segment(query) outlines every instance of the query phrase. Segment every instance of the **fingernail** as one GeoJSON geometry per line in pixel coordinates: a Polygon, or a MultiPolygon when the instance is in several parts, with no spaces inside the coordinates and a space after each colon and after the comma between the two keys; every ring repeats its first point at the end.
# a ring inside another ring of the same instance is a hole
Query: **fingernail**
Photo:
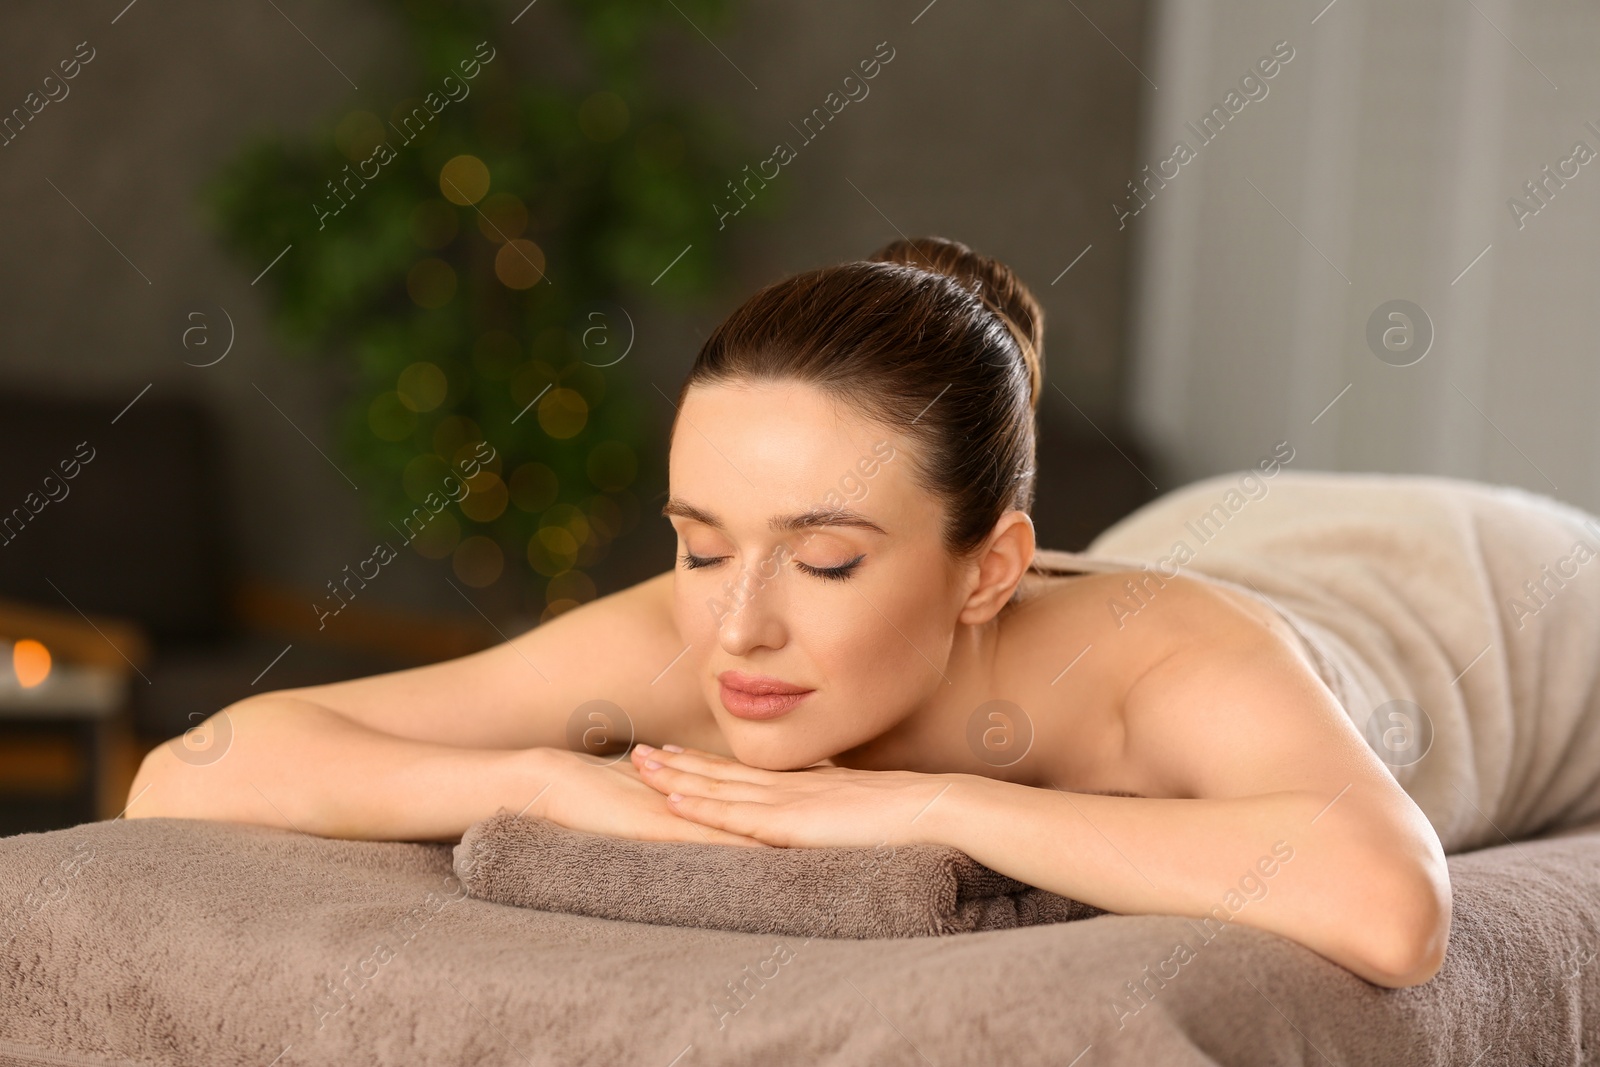
{"type": "Polygon", "coordinates": [[[683,747],[672,744],[666,744],[662,746],[664,750],[677,753],[680,753],[684,751],[683,747]]]}
{"type": "Polygon", "coordinates": [[[637,750],[642,753],[648,753],[655,750],[652,747],[644,743],[639,743],[635,746],[637,750]]]}
{"type": "Polygon", "coordinates": [[[646,768],[651,769],[658,769],[662,766],[657,760],[647,760],[645,764],[646,768]]]}
{"type": "Polygon", "coordinates": [[[676,802],[682,800],[682,795],[675,792],[669,795],[669,801],[676,802]]]}

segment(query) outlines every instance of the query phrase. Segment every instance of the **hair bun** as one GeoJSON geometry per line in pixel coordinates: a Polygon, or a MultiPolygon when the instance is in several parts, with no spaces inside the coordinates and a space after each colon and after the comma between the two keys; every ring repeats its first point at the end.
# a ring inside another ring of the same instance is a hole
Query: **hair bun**
{"type": "Polygon", "coordinates": [[[1044,317],[1042,309],[1029,289],[1003,262],[975,252],[963,243],[936,236],[913,239],[898,239],[879,249],[868,260],[901,263],[948,276],[981,300],[1007,327],[1017,341],[1029,370],[1031,406],[1037,409],[1042,382],[1044,317]]]}

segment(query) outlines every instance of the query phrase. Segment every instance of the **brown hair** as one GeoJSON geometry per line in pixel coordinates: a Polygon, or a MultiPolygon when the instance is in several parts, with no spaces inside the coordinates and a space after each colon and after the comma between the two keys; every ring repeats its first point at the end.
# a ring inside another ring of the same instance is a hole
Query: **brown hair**
{"type": "Polygon", "coordinates": [[[721,322],[704,344],[679,394],[679,405],[694,383],[791,380],[809,384],[848,404],[864,416],[909,436],[919,447],[910,459],[917,482],[947,503],[944,545],[958,559],[976,551],[1005,510],[1031,510],[1035,483],[1036,412],[1042,380],[1043,313],[1033,295],[1004,264],[949,239],[928,237],[892,242],[868,258],[798,273],[763,288],[721,322]]]}

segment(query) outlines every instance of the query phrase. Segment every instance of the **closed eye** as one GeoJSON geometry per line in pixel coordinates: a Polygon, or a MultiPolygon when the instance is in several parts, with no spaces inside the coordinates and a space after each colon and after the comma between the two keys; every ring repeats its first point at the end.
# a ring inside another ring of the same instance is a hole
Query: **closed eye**
{"type": "MultiPolygon", "coordinates": [[[[796,566],[806,574],[826,580],[846,580],[865,558],[863,554],[848,562],[835,567],[825,568],[817,568],[796,560],[796,566]]],[[[685,552],[680,558],[686,570],[692,570],[712,566],[728,557],[700,557],[685,552]]]]}
{"type": "Polygon", "coordinates": [[[816,568],[796,560],[796,565],[804,572],[813,576],[829,580],[846,580],[864,558],[864,554],[845,564],[829,568],[816,568]]]}

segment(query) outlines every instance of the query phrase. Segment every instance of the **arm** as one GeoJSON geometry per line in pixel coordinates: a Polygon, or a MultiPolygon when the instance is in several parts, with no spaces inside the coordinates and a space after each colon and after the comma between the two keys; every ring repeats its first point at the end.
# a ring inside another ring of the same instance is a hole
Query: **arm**
{"type": "Polygon", "coordinates": [[[449,839],[500,807],[523,811],[547,784],[552,787],[531,810],[567,825],[629,836],[733,841],[735,835],[710,834],[679,819],[627,764],[597,768],[566,749],[570,715],[588,700],[603,699],[618,705],[632,722],[619,724],[618,739],[686,732],[699,737],[710,719],[694,677],[681,665],[666,669],[683,650],[671,614],[669,573],[570,611],[496,648],[447,662],[364,679],[257,695],[222,710],[205,724],[219,749],[197,759],[178,743],[159,746],[147,756],[130,791],[129,817],[190,817],[252,822],[329,836],[372,839],[449,839]]]}
{"type": "Polygon", "coordinates": [[[1132,681],[1122,703],[1126,758],[1160,785],[1158,798],[1072,794],[965,775],[917,823],[929,834],[1020,880],[1120,913],[1163,913],[1241,922],[1297,941],[1377,985],[1406,986],[1428,981],[1443,963],[1451,919],[1451,891],[1443,849],[1426,817],[1370,749],[1339,704],[1286,635],[1218,602],[1207,587],[1186,583],[1161,592],[1153,637],[1174,650],[1132,681]]]}
{"type": "Polygon", "coordinates": [[[1150,799],[1067,793],[967,775],[954,775],[955,784],[928,812],[918,839],[951,845],[1010,877],[1119,913],[1187,915],[1202,921],[1210,931],[1233,920],[1293,939],[1374,984],[1399,988],[1428,981],[1442,964],[1450,913],[1448,881],[1434,882],[1430,864],[1396,856],[1392,848],[1372,841],[1372,825],[1385,817],[1351,788],[1329,808],[1333,795],[1298,791],[1224,799],[1150,799]]]}
{"type": "Polygon", "coordinates": [[[378,840],[444,840],[459,837],[468,825],[503,806],[515,811],[525,809],[553,779],[556,752],[543,748],[514,749],[466,748],[408,739],[374,730],[313,702],[269,693],[226,708],[227,726],[210,721],[212,730],[228,731],[227,751],[213,763],[188,762],[182,749],[168,743],[157,747],[145,759],[132,786],[128,817],[189,817],[254,823],[323,836],[378,840]]]}
{"type": "MultiPolygon", "coordinates": [[[[1213,876],[1203,896],[1185,895],[1204,912],[1243,877],[1263,846],[1283,837],[1295,857],[1268,881],[1267,896],[1241,909],[1239,920],[1299,941],[1378,985],[1407,986],[1429,981],[1443,963],[1451,921],[1451,889],[1444,851],[1429,821],[1367,744],[1349,717],[1288,637],[1250,622],[1217,626],[1212,641],[1186,640],[1133,684],[1125,699],[1124,717],[1134,757],[1152,769],[1167,796],[1201,799],[1169,801],[1089,797],[1091,805],[1111,811],[1103,801],[1132,800],[1134,807],[1116,807],[1107,835],[1126,824],[1136,848],[1157,862],[1160,846],[1145,835],[1165,832],[1153,804],[1190,804],[1210,809],[1191,823],[1207,854],[1214,848],[1228,861],[1208,863],[1213,876]]],[[[1173,616],[1182,634],[1200,633],[1198,617],[1185,617],[1190,597],[1173,597],[1173,616]]]]}

